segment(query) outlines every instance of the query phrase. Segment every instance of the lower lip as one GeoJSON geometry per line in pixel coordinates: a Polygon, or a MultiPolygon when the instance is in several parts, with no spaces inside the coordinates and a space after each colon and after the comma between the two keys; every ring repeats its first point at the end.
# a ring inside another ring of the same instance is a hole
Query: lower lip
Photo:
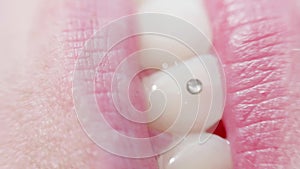
{"type": "Polygon", "coordinates": [[[228,138],[231,143],[234,163],[234,168],[252,169],[253,168],[282,168],[299,167],[292,166],[293,161],[298,161],[296,154],[300,149],[300,134],[294,129],[300,127],[298,118],[299,108],[299,83],[300,79],[299,74],[299,67],[295,65],[300,63],[300,59],[296,57],[298,52],[293,49],[300,49],[300,24],[299,14],[294,1],[290,0],[286,1],[277,0],[271,1],[252,0],[220,1],[206,1],[211,20],[214,38],[213,43],[223,64],[226,76],[227,84],[227,100],[224,117],[225,124],[228,138]]]}

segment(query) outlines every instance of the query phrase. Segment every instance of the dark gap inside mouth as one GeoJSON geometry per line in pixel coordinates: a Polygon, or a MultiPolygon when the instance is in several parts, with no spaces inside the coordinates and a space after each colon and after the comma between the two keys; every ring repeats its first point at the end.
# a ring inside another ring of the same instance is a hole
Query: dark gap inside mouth
{"type": "Polygon", "coordinates": [[[227,136],[226,129],[222,120],[218,122],[217,123],[207,130],[207,132],[212,133],[219,136],[223,138],[227,138],[227,136]]]}

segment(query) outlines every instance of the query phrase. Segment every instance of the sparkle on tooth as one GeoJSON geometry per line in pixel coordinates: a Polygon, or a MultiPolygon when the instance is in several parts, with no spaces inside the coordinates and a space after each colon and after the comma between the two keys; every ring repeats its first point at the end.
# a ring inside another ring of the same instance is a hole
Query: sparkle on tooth
{"type": "Polygon", "coordinates": [[[178,64],[153,74],[143,79],[146,95],[155,111],[148,111],[148,119],[157,119],[150,123],[150,127],[163,131],[179,134],[183,134],[192,128],[192,131],[201,131],[209,128],[220,120],[222,116],[223,110],[224,95],[222,77],[221,71],[219,71],[219,64],[215,56],[209,55],[202,55],[204,56],[195,57],[183,62],[181,60],[178,64]],[[155,105],[162,105],[163,102],[165,106],[163,110],[155,109],[155,105]],[[153,92],[161,92],[164,96],[156,94],[153,92]],[[153,89],[155,85],[155,91],[153,89]]]}

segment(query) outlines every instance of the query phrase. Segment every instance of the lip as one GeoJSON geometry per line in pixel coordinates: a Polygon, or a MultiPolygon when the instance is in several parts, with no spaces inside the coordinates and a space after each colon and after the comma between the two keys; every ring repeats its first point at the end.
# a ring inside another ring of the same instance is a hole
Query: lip
{"type": "MultiPolygon", "coordinates": [[[[75,3],[71,2],[66,4],[67,14],[67,19],[70,23],[66,24],[67,28],[63,31],[67,35],[65,43],[73,48],[80,47],[84,47],[83,51],[75,53],[75,58],[78,59],[77,64],[79,68],[74,74],[73,93],[77,113],[81,103],[80,98],[94,98],[96,101],[96,105],[111,128],[111,131],[117,131],[125,136],[140,138],[149,137],[149,132],[146,124],[137,124],[124,119],[118,112],[112,101],[112,96],[116,89],[112,89],[111,87],[115,72],[119,63],[137,49],[137,42],[135,38],[130,38],[123,42],[117,45],[112,49],[106,49],[109,43],[113,38],[110,33],[103,36],[102,44],[90,49],[82,46],[90,38],[94,38],[92,34],[97,32],[107,24],[121,17],[129,15],[135,11],[132,8],[133,4],[121,0],[111,1],[99,1],[95,0],[75,3]],[[99,65],[94,65],[93,60],[85,59],[93,57],[85,57],[85,54],[92,54],[90,56],[98,52],[106,52],[110,53],[104,57],[99,65]],[[92,90],[80,88],[84,90],[74,92],[78,86],[77,85],[76,78],[83,79],[86,83],[93,82],[95,86],[92,90]],[[90,72],[97,71],[95,79],[90,72]]],[[[143,168],[146,166],[150,169],[157,169],[157,162],[155,157],[142,159],[124,158],[103,151],[97,156],[91,155],[92,163],[88,164],[93,168],[115,168],[126,169],[130,168],[135,169],[143,168]]],[[[86,134],[92,138],[93,133],[99,137],[109,137],[109,130],[96,130],[95,126],[100,125],[96,119],[90,119],[84,126],[79,116],[79,120],[85,131],[94,127],[95,130],[86,134]]],[[[115,138],[108,138],[108,144],[117,145],[125,150],[129,149],[133,152],[140,151],[138,146],[133,143],[127,141],[123,141],[115,138]]],[[[131,69],[134,69],[134,64],[122,75],[117,74],[118,78],[126,78],[126,73],[130,73],[131,69]]],[[[138,96],[132,100],[138,105],[141,105],[141,100],[138,96]]],[[[139,87],[139,82],[131,82],[135,89],[139,87]]],[[[128,31],[135,26],[129,24],[125,26],[128,31]]],[[[85,111],[90,113],[93,109],[90,107],[86,107],[85,111]]],[[[96,151],[94,144],[90,148],[96,151]]]]}
{"type": "Polygon", "coordinates": [[[207,0],[206,3],[211,21],[214,37],[213,43],[223,64],[227,81],[227,101],[224,114],[224,121],[226,128],[228,138],[231,143],[234,163],[234,168],[252,169],[253,168],[298,168],[297,163],[300,147],[299,133],[295,130],[300,127],[297,112],[299,112],[299,71],[296,64],[299,64],[299,59],[293,50],[300,47],[299,14],[294,1],[290,0],[286,1],[277,0],[273,1],[247,0],[221,1],[215,1],[207,0]]]}

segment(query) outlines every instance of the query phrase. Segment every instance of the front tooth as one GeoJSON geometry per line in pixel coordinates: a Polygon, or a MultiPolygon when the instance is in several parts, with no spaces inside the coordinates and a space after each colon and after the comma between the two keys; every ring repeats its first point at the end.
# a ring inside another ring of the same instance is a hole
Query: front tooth
{"type": "Polygon", "coordinates": [[[215,56],[207,55],[205,56],[195,57],[183,62],[177,61],[178,63],[171,67],[162,71],[153,74],[143,79],[144,84],[147,97],[149,98],[149,109],[147,113],[150,123],[149,122],[150,127],[163,131],[180,134],[184,134],[191,129],[194,131],[199,131],[202,129],[207,129],[217,122],[221,119],[223,110],[224,94],[222,84],[223,84],[218,62],[215,56]],[[198,79],[201,83],[197,86],[196,79],[198,79]],[[196,91],[195,93],[188,91],[190,90],[196,91]],[[193,84],[188,87],[189,82],[193,84]]]}
{"type": "MultiPolygon", "coordinates": [[[[186,21],[186,25],[191,25],[186,27],[182,27],[183,22],[176,22],[171,24],[155,23],[151,24],[150,21],[143,21],[144,17],[140,19],[139,26],[141,31],[145,30],[149,25],[155,25],[159,26],[158,30],[162,32],[171,32],[175,30],[179,30],[185,34],[185,37],[189,37],[189,41],[199,47],[201,49],[196,49],[199,51],[198,55],[208,53],[211,45],[212,33],[210,26],[208,17],[202,0],[191,0],[183,3],[181,0],[145,0],[140,3],[138,11],[141,13],[149,12],[154,13],[166,14],[182,19],[186,21]],[[192,26],[196,27],[201,33],[202,31],[203,36],[194,35],[191,31],[185,30],[192,26]],[[183,30],[179,29],[183,28],[183,30]]],[[[189,59],[195,55],[190,49],[181,42],[177,40],[161,35],[151,34],[143,34],[140,38],[141,44],[141,48],[144,49],[148,48],[165,50],[168,51],[181,59],[189,59]]],[[[153,56],[150,52],[147,58],[146,56],[141,62],[141,66],[148,67],[149,64],[153,65],[153,62],[159,65],[160,63],[153,59],[153,56]]],[[[164,57],[162,52],[161,57],[164,57]]]]}
{"type": "Polygon", "coordinates": [[[199,141],[199,135],[194,134],[190,134],[176,147],[170,151],[167,152],[161,155],[158,160],[159,166],[160,169],[181,169],[185,168],[192,169],[232,169],[232,161],[230,149],[229,142],[215,135],[208,136],[208,135],[203,137],[209,138],[205,142],[201,143],[199,141]]]}

